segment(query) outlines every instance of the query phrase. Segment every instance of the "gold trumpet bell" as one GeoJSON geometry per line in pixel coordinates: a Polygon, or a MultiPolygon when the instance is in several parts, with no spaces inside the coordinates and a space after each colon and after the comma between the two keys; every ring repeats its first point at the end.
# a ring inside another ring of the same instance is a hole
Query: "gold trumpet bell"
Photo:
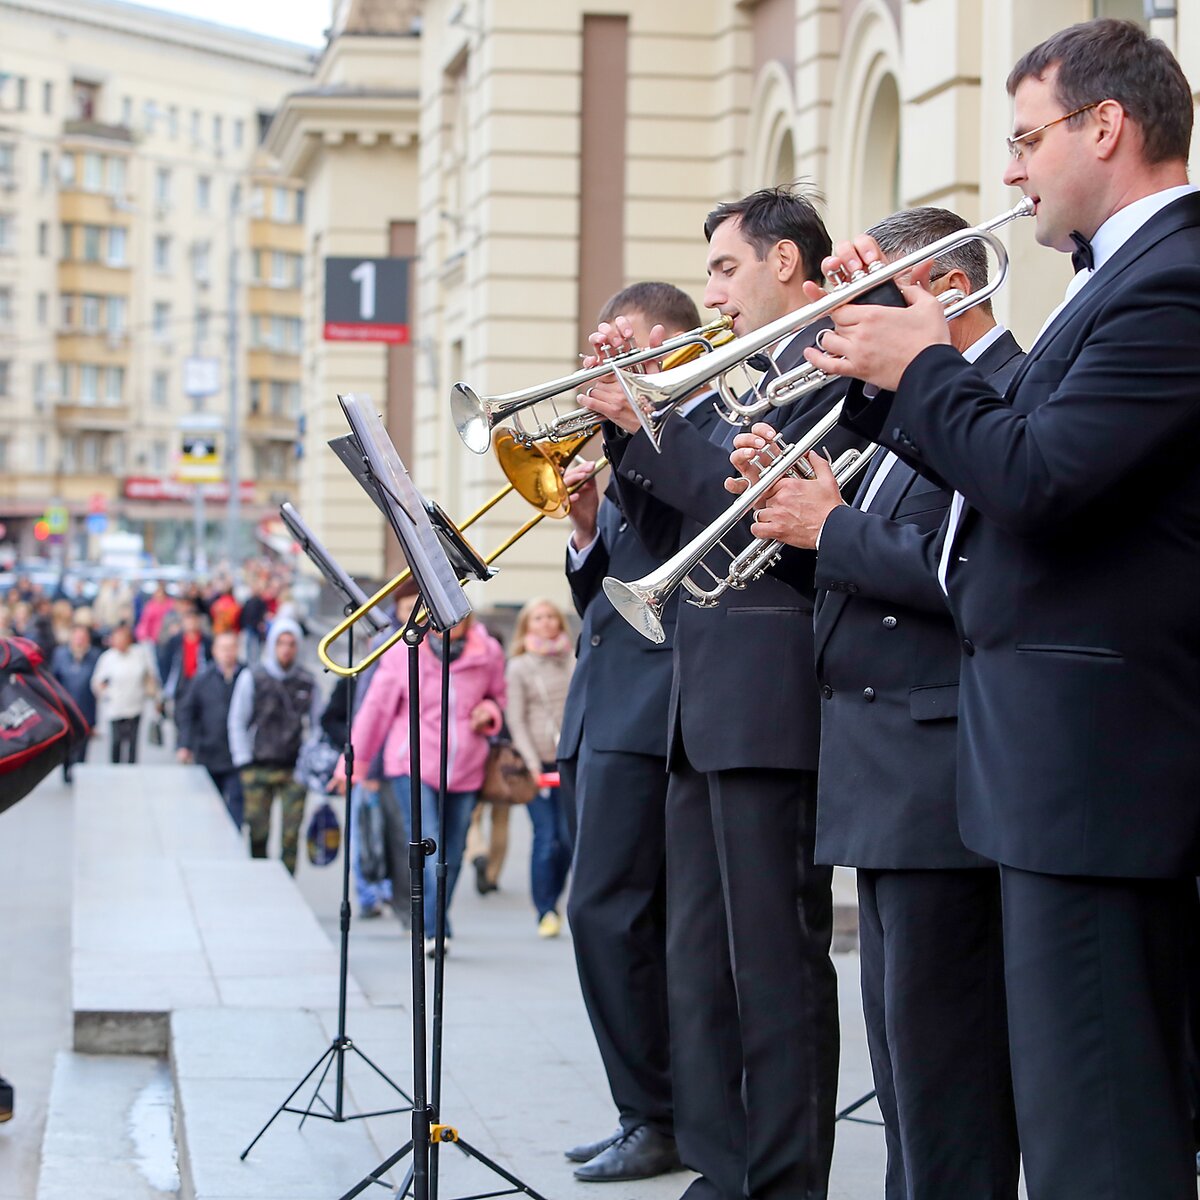
{"type": "Polygon", "coordinates": [[[502,471],[518,494],[539,512],[554,518],[564,517],[570,509],[569,493],[563,481],[563,472],[578,450],[593,434],[590,430],[579,436],[546,445],[529,444],[519,440],[510,430],[502,429],[496,432],[493,439],[496,455],[502,471]]]}

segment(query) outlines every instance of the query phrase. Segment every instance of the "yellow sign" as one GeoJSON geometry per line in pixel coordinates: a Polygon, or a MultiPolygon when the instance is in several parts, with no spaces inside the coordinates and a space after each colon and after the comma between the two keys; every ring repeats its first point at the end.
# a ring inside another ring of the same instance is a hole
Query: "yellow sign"
{"type": "Polygon", "coordinates": [[[185,433],[182,438],[182,454],[176,470],[176,477],[180,482],[193,483],[220,483],[223,478],[215,437],[209,433],[185,433]]]}

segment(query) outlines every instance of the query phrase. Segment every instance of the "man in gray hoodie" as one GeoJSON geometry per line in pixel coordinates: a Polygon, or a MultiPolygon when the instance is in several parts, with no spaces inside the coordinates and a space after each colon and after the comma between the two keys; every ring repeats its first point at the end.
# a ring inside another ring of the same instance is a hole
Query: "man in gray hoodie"
{"type": "Polygon", "coordinates": [[[293,778],[296,762],[307,728],[316,727],[318,691],[314,677],[296,663],[302,632],[296,622],[283,616],[272,623],[258,665],[239,674],[231,698],[228,720],[229,745],[233,764],[239,769],[244,797],[244,818],[250,832],[252,857],[266,858],[271,807],[278,796],[282,810],[282,860],[287,870],[294,875],[307,789],[293,778]]]}

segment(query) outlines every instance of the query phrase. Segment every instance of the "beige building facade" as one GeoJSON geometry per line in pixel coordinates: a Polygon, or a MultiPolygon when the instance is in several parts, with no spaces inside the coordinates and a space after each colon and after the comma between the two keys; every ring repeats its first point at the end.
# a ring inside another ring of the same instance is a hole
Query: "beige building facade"
{"type": "MultiPolygon", "coordinates": [[[[714,203],[771,184],[806,179],[819,191],[833,236],[850,234],[903,205],[944,204],[975,222],[1002,212],[1017,199],[1001,182],[1012,113],[1003,82],[1021,52],[1061,27],[1102,14],[1136,19],[1172,45],[1194,83],[1200,84],[1200,20],[1186,7],[1158,3],[1152,16],[1139,0],[783,0],[633,3],[616,0],[428,0],[423,7],[419,242],[420,336],[433,365],[416,387],[416,474],[450,511],[463,514],[492,493],[500,478],[493,460],[464,450],[447,420],[448,387],[459,377],[491,396],[555,377],[572,369],[599,304],[617,288],[642,278],[666,279],[701,300],[704,284],[703,216],[714,203]]],[[[1027,344],[1062,293],[1070,266],[1036,246],[1030,228],[1013,226],[1005,235],[1013,261],[1010,283],[997,300],[998,314],[1027,344]]],[[[480,604],[516,604],[536,593],[562,597],[563,526],[549,521],[502,558],[502,574],[477,596],[480,604]]],[[[475,543],[485,549],[524,516],[515,500],[486,517],[475,543]]]]}
{"type": "MultiPolygon", "coordinates": [[[[258,520],[293,491],[301,380],[303,264],[298,235],[304,219],[302,189],[262,163],[260,138],[282,96],[312,73],[312,50],[110,0],[0,0],[0,523],[22,556],[47,549],[32,540],[33,524],[51,508],[67,515],[64,552],[71,559],[96,549],[84,532],[88,514],[145,534],[147,546],[165,561],[192,561],[192,508],[177,469],[187,429],[208,430],[220,458],[229,456],[230,385],[234,388],[243,516],[258,520]],[[184,380],[189,358],[210,360],[207,381],[184,380]]],[[[218,483],[206,508],[213,549],[219,548],[224,508],[218,483]]]]}

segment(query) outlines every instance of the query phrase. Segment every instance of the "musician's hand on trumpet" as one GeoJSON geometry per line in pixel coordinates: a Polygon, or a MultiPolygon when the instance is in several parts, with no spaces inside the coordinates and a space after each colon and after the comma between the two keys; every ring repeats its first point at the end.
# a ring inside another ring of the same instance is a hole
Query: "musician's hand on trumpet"
{"type": "MultiPolygon", "coordinates": [[[[895,280],[908,307],[901,308],[868,304],[844,304],[829,313],[835,328],[824,335],[820,345],[805,349],[806,361],[827,374],[855,378],[886,391],[895,391],[907,367],[923,350],[934,344],[949,344],[951,340],[944,307],[929,290],[929,279],[936,262],[931,259],[895,280]]],[[[822,270],[831,283],[859,278],[874,264],[886,264],[886,258],[873,238],[864,234],[852,241],[838,243],[833,254],[822,261],[822,270]]],[[[816,302],[829,294],[813,281],[804,283],[805,296],[816,302]]]]}
{"type": "MultiPolygon", "coordinates": [[[[814,549],[825,521],[831,511],[844,503],[832,466],[826,456],[816,450],[804,456],[814,477],[809,479],[789,475],[782,478],[767,492],[752,515],[751,534],[756,538],[773,540],[802,549],[814,549]]],[[[729,461],[739,475],[726,481],[726,490],[738,495],[756,481],[775,455],[775,430],[767,423],[758,423],[747,433],[737,435],[729,461]]]]}
{"type": "Polygon", "coordinates": [[[579,459],[564,472],[563,480],[566,487],[573,488],[572,503],[568,515],[573,527],[572,540],[576,550],[583,550],[595,539],[599,498],[598,488],[593,477],[597,470],[595,463],[579,459]]]}
{"type": "MultiPolygon", "coordinates": [[[[612,422],[629,434],[636,434],[640,428],[637,417],[615,375],[606,375],[595,381],[577,395],[577,404],[612,422]]],[[[611,322],[602,322],[589,337],[594,352],[584,358],[582,365],[586,370],[601,363],[604,359],[627,351],[638,345],[633,320],[620,314],[611,322]]],[[[661,346],[666,338],[663,325],[655,325],[650,330],[645,344],[648,348],[661,346]]],[[[644,363],[642,368],[646,373],[659,370],[657,360],[644,363]]]]}

